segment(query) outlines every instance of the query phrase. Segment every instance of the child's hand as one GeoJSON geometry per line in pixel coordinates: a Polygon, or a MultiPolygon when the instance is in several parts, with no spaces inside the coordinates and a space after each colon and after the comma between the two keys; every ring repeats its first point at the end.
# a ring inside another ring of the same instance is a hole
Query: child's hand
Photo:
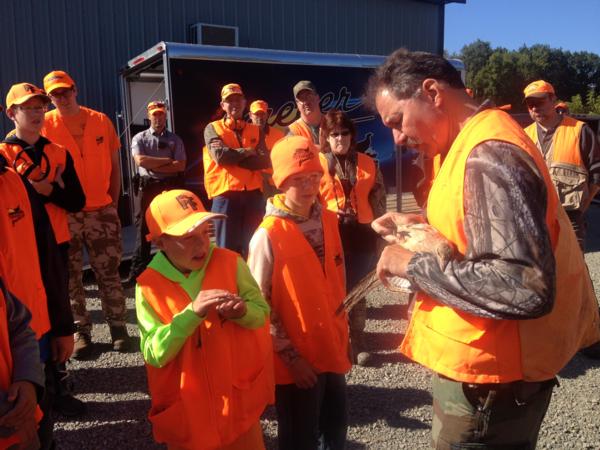
{"type": "Polygon", "coordinates": [[[208,312],[209,308],[213,305],[229,300],[230,298],[234,298],[233,294],[225,290],[219,289],[211,289],[207,290],[201,290],[198,294],[196,298],[192,303],[192,308],[195,313],[200,317],[204,317],[208,312]]]}
{"type": "Polygon", "coordinates": [[[50,196],[54,188],[53,184],[49,181],[46,178],[45,180],[39,181],[30,181],[30,183],[33,187],[39,194],[47,197],[50,196]]]}
{"type": "Polygon", "coordinates": [[[217,305],[216,309],[220,316],[225,319],[238,319],[242,317],[246,314],[247,310],[246,303],[240,296],[236,296],[229,299],[218,305],[217,305]]]}
{"type": "Polygon", "coordinates": [[[296,386],[302,389],[308,389],[313,387],[317,382],[317,374],[315,371],[305,359],[300,357],[294,361],[290,367],[291,372],[295,382],[296,386]]]}
{"type": "Polygon", "coordinates": [[[19,430],[34,419],[37,401],[36,391],[34,386],[31,382],[25,381],[16,381],[8,388],[8,396],[7,400],[14,403],[14,407],[8,412],[0,418],[0,425],[14,428],[19,430]]]}

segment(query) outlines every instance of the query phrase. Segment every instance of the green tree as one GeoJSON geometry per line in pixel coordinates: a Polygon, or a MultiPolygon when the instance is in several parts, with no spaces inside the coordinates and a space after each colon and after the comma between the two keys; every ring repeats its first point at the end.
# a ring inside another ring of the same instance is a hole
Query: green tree
{"type": "Polygon", "coordinates": [[[578,94],[572,97],[570,102],[567,102],[569,109],[570,113],[578,114],[582,114],[586,112],[586,107],[584,106],[582,98],[580,94],[578,94]]]}
{"type": "Polygon", "coordinates": [[[486,64],[493,52],[490,43],[480,40],[475,40],[477,41],[463,47],[458,55],[454,55],[452,56],[462,60],[465,65],[467,74],[466,81],[467,86],[473,88],[473,81],[476,75],[486,64]]]}

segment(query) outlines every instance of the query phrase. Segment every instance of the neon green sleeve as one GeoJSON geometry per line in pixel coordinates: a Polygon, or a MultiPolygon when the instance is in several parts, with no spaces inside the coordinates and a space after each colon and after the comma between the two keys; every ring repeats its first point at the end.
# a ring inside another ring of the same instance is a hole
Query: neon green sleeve
{"type": "Polygon", "coordinates": [[[146,363],[155,367],[163,367],[174,359],[185,343],[186,339],[190,337],[201,323],[203,319],[196,315],[192,309],[191,304],[174,316],[172,322],[168,324],[164,324],[144,297],[139,286],[136,286],[136,312],[140,335],[140,342],[141,352],[146,363]]]}
{"type": "Polygon", "coordinates": [[[242,258],[238,258],[237,263],[237,275],[238,295],[246,301],[247,313],[242,317],[238,319],[232,319],[233,322],[245,328],[254,329],[264,326],[266,318],[270,316],[270,308],[263,296],[247,265],[242,258]]]}

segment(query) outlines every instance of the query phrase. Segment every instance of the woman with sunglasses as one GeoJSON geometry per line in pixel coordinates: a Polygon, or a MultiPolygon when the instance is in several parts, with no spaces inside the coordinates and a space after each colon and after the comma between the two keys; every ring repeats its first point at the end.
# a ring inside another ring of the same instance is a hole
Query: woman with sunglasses
{"type": "MultiPolygon", "coordinates": [[[[340,234],[344,251],[346,270],[346,285],[349,292],[376,264],[378,241],[377,236],[370,227],[370,222],[386,212],[385,189],[381,173],[374,159],[356,150],[356,129],[350,118],[344,113],[338,110],[331,110],[322,118],[321,131],[326,140],[321,143],[324,156],[321,163],[326,164],[320,186],[321,197],[328,209],[338,214],[340,234]]],[[[366,349],[364,334],[366,318],[366,299],[362,299],[350,312],[350,333],[355,363],[367,366],[370,356],[366,349]]]]}

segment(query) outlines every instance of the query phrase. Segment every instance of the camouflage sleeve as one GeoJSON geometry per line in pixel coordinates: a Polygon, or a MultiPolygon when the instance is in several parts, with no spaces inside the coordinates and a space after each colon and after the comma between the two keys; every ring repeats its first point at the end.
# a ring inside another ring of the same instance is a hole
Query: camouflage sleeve
{"type": "Polygon", "coordinates": [[[555,263],[545,219],[547,203],[545,186],[531,158],[521,150],[509,144],[496,141],[488,141],[476,147],[468,158],[465,173],[464,196],[464,225],[467,242],[467,247],[464,258],[452,260],[446,267],[441,267],[433,254],[416,254],[410,262],[408,271],[410,280],[429,295],[447,305],[478,316],[499,319],[529,319],[539,317],[549,312],[553,305],[555,290],[555,263]]]}
{"type": "Polygon", "coordinates": [[[204,134],[204,140],[211,158],[219,165],[236,165],[241,161],[248,157],[247,151],[243,148],[231,148],[225,145],[223,141],[216,131],[212,124],[208,124],[205,129],[204,134]]]}
{"type": "Polygon", "coordinates": [[[588,170],[589,176],[589,183],[595,185],[600,185],[600,144],[595,134],[588,124],[583,126],[580,138],[580,146],[581,156],[584,163],[588,170]]]}

